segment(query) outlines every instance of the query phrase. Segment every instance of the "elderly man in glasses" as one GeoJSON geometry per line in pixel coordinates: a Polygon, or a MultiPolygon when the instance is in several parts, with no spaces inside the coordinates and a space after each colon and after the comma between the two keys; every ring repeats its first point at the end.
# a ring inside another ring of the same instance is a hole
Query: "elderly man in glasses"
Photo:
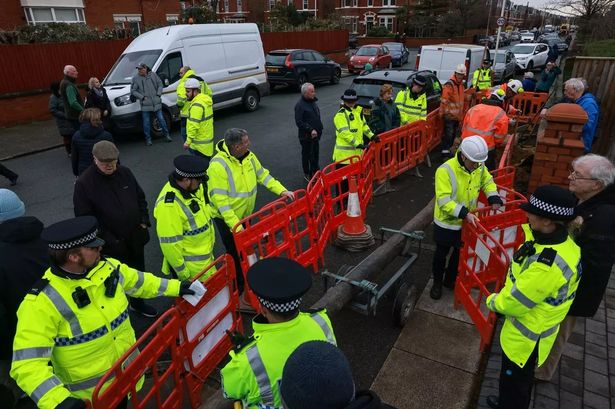
{"type": "Polygon", "coordinates": [[[588,154],[573,160],[569,178],[569,190],[579,199],[574,213],[578,216],[575,222],[574,239],[581,249],[581,264],[582,270],[581,279],[573,302],[567,316],[561,324],[558,336],[547,360],[535,373],[535,379],[549,381],[556,369],[565,345],[574,328],[577,317],[593,317],[602,301],[615,259],[615,192],[615,166],[605,157],[593,154],[588,154]]]}

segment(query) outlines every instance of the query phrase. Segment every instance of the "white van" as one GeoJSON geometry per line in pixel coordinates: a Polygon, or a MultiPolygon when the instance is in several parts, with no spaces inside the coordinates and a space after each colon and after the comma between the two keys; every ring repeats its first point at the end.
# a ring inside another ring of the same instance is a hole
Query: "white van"
{"type": "Polygon", "coordinates": [[[442,84],[448,81],[453,74],[455,69],[458,64],[464,64],[467,69],[467,76],[466,87],[471,86],[473,72],[479,68],[484,57],[489,55],[482,46],[463,44],[441,44],[439,45],[430,45],[422,46],[417,57],[417,70],[428,70],[434,72],[442,84]]]}
{"type": "MultiPolygon", "coordinates": [[[[209,24],[177,25],[160,28],[144,33],[133,40],[116,62],[105,78],[103,83],[111,102],[113,131],[119,133],[140,132],[142,128],[140,109],[140,102],[131,97],[130,90],[132,77],[137,74],[136,66],[142,62],[148,65],[163,81],[164,87],[162,98],[164,116],[169,126],[180,119],[179,110],[176,104],[176,90],[179,79],[179,69],[183,66],[189,66],[208,83],[213,92],[214,109],[218,109],[241,104],[249,111],[257,110],[261,97],[270,94],[265,69],[265,57],[259,31],[256,24],[245,24],[209,24]]],[[[153,136],[159,136],[162,131],[154,119],[152,123],[153,136]]]]}

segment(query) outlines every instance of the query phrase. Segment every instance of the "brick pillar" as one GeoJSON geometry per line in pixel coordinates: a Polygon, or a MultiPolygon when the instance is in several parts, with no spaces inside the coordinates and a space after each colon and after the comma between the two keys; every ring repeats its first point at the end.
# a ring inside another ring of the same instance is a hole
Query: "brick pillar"
{"type": "Polygon", "coordinates": [[[584,151],[584,146],[581,138],[583,126],[588,120],[586,112],[577,104],[560,103],[548,110],[545,117],[547,126],[538,131],[536,147],[528,188],[528,193],[532,192],[539,186],[546,184],[553,184],[568,188],[569,170],[573,159],[582,155],[584,151]]]}

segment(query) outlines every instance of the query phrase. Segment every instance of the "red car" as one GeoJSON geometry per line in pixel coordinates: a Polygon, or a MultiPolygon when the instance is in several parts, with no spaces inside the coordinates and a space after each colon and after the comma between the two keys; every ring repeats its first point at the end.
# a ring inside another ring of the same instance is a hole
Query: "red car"
{"type": "Polygon", "coordinates": [[[390,68],[392,65],[392,58],[388,49],[386,46],[377,44],[371,44],[369,45],[365,45],[359,48],[355,55],[351,57],[348,63],[348,71],[351,73],[360,72],[363,70],[366,63],[370,63],[374,69],[383,68],[390,68]]]}

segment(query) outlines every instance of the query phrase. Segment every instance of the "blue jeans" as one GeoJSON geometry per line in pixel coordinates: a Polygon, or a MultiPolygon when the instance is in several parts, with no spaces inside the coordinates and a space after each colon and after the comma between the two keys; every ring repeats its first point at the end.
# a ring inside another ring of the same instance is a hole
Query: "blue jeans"
{"type": "MultiPolygon", "coordinates": [[[[151,111],[142,111],[142,115],[143,129],[145,136],[146,141],[151,141],[151,130],[150,117],[151,111]]],[[[162,113],[162,109],[154,112],[159,124],[162,129],[165,136],[169,136],[169,132],[168,127],[162,113]]]]}
{"type": "Polygon", "coordinates": [[[187,117],[181,117],[180,124],[181,133],[181,137],[183,142],[186,142],[187,136],[187,117]]]}

